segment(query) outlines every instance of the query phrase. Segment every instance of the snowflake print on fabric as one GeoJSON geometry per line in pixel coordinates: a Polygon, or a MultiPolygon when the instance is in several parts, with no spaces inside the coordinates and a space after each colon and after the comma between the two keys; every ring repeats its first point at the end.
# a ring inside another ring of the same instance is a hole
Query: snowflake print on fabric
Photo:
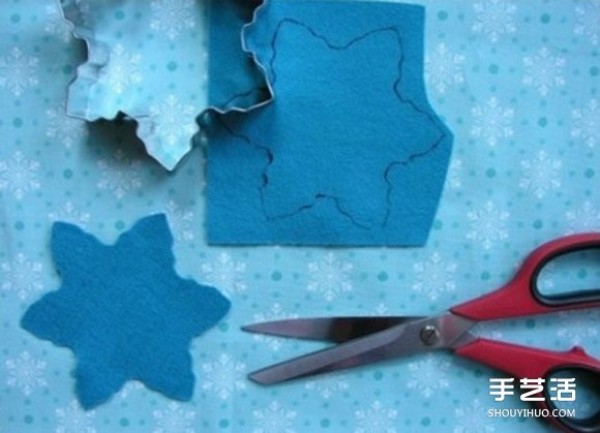
{"type": "Polygon", "coordinates": [[[485,0],[474,4],[473,8],[475,12],[475,23],[471,29],[476,33],[481,33],[490,41],[494,43],[498,41],[502,35],[516,32],[515,17],[515,13],[517,9],[516,5],[510,1],[502,0],[485,0]]]}
{"type": "Polygon", "coordinates": [[[444,43],[439,43],[435,49],[426,56],[425,65],[425,79],[428,84],[432,85],[435,90],[441,94],[445,93],[450,88],[456,85],[462,84],[464,81],[463,65],[466,58],[461,54],[457,54],[450,51],[444,43]]]}
{"type": "Polygon", "coordinates": [[[462,184],[461,176],[460,176],[462,168],[463,168],[463,164],[462,160],[454,158],[451,162],[448,171],[447,179],[447,183],[450,188],[455,190],[460,188],[462,184]]]}
{"type": "Polygon", "coordinates": [[[593,45],[598,45],[600,42],[600,3],[596,0],[587,0],[583,2],[579,2],[575,8],[575,18],[576,20],[574,28],[574,33],[582,36],[593,45]]]}
{"type": "Polygon", "coordinates": [[[568,227],[567,233],[586,232],[600,231],[600,209],[594,206],[591,201],[586,201],[579,208],[567,212],[566,216],[568,227]]]}
{"type": "Polygon", "coordinates": [[[471,132],[471,136],[482,138],[492,147],[496,146],[501,139],[511,137],[514,133],[512,125],[514,114],[514,109],[500,105],[496,97],[492,97],[483,105],[477,105],[471,111],[473,118],[473,125],[471,132]]]}
{"type": "Polygon", "coordinates": [[[456,263],[444,261],[437,252],[433,254],[429,260],[413,264],[413,268],[416,273],[416,282],[412,287],[414,291],[425,294],[430,300],[435,301],[444,293],[454,291],[456,287],[455,283],[456,263]]]}
{"type": "Polygon", "coordinates": [[[180,207],[173,201],[169,201],[165,207],[165,212],[168,218],[169,224],[173,233],[174,238],[178,241],[183,242],[188,242],[193,240],[195,236],[194,233],[194,224],[195,213],[189,210],[185,210],[180,207]]]}
{"type": "Polygon", "coordinates": [[[46,362],[34,359],[26,350],[16,359],[9,359],[5,361],[5,366],[8,371],[8,377],[6,384],[8,387],[15,388],[22,392],[26,396],[31,395],[36,389],[46,387],[47,383],[44,375],[46,367],[46,362]]]}
{"type": "Polygon", "coordinates": [[[133,160],[126,157],[123,151],[119,149],[114,154],[112,158],[99,160],[97,163],[101,173],[101,178],[97,184],[98,189],[107,190],[113,193],[116,198],[121,199],[128,193],[141,187],[142,183],[140,175],[141,163],[139,160],[133,160]]]}
{"type": "Polygon", "coordinates": [[[72,401],[69,405],[55,410],[56,420],[57,425],[54,433],[96,433],[97,431],[94,425],[95,411],[84,412],[79,406],[76,401],[72,401]]]}
{"type": "Polygon", "coordinates": [[[456,425],[453,430],[453,433],[492,433],[495,431],[494,427],[490,424],[490,420],[486,415],[486,409],[477,398],[467,405],[463,405],[455,410],[456,425]]]}
{"type": "MultiPolygon", "coordinates": [[[[253,316],[253,322],[263,322],[297,318],[297,314],[287,314],[283,309],[279,303],[275,303],[270,309],[263,313],[260,313],[253,316]]],[[[260,342],[274,351],[279,351],[284,343],[291,341],[288,339],[284,339],[261,334],[256,334],[252,336],[256,341],[260,342]]]]}
{"type": "Polygon", "coordinates": [[[397,431],[395,427],[398,414],[397,410],[383,406],[379,401],[374,401],[368,409],[364,410],[359,410],[355,412],[356,426],[355,433],[396,433],[397,431]]]}
{"type": "Polygon", "coordinates": [[[476,241],[480,242],[485,249],[490,249],[496,242],[504,240],[508,238],[507,222],[510,216],[509,212],[498,208],[493,202],[489,201],[479,210],[467,212],[467,219],[471,225],[471,229],[467,234],[467,238],[476,241]]]}
{"type": "Polygon", "coordinates": [[[25,55],[18,46],[14,46],[10,51],[10,53],[5,56],[0,57],[0,88],[5,88],[11,92],[15,97],[20,97],[26,89],[35,87],[39,84],[38,77],[38,68],[39,58],[25,55]]]}
{"type": "Polygon", "coordinates": [[[560,321],[561,326],[556,335],[564,342],[565,341],[574,345],[581,345],[593,338],[599,335],[598,327],[590,326],[590,323],[598,323],[600,320],[600,312],[597,310],[583,310],[581,311],[568,311],[559,313],[560,321]]]}
{"type": "MultiPolygon", "coordinates": [[[[490,322],[482,322],[478,323],[476,329],[477,329],[476,336],[491,339],[498,340],[503,338],[503,329],[504,329],[500,323],[496,321],[490,322]]],[[[541,286],[539,286],[540,290],[544,293],[541,286]]]]}
{"type": "Polygon", "coordinates": [[[530,86],[537,90],[542,96],[546,96],[553,89],[564,86],[565,82],[564,74],[565,62],[565,58],[554,56],[547,47],[544,47],[535,55],[523,58],[523,62],[525,69],[525,74],[523,80],[523,84],[530,86]]]}
{"type": "Polygon", "coordinates": [[[321,376],[316,380],[312,380],[306,383],[305,387],[307,390],[314,391],[322,397],[323,399],[328,400],[342,392],[346,391],[349,387],[348,383],[334,376],[326,377],[328,376],[321,376]]]}
{"type": "Polygon", "coordinates": [[[163,410],[156,410],[153,412],[153,416],[155,423],[155,428],[152,433],[196,433],[194,426],[194,422],[196,415],[195,411],[186,410],[176,403],[172,402],[163,410]]]}
{"type": "Polygon", "coordinates": [[[162,101],[149,107],[150,116],[151,122],[140,126],[139,133],[140,137],[144,140],[149,153],[159,161],[167,161],[171,159],[178,161],[192,148],[191,137],[198,132],[198,125],[195,120],[197,113],[192,105],[181,103],[176,96],[171,94],[162,101]]]}
{"type": "Polygon", "coordinates": [[[550,293],[555,286],[556,285],[555,280],[556,276],[561,274],[559,274],[560,267],[557,266],[555,261],[551,261],[544,266],[544,270],[538,275],[537,285],[541,293],[550,293]]]}
{"type": "Polygon", "coordinates": [[[196,113],[193,106],[180,103],[175,95],[169,95],[164,101],[158,104],[150,106],[150,115],[157,118],[157,122],[160,119],[161,130],[158,132],[164,143],[171,146],[175,145],[180,139],[194,135],[198,130],[198,126],[195,120],[196,113]]]}
{"type": "Polygon", "coordinates": [[[73,203],[68,201],[61,207],[56,209],[48,214],[48,218],[52,221],[63,221],[73,223],[78,225],[84,227],[89,224],[91,218],[91,214],[87,212],[77,209],[73,203]]]}
{"type": "Polygon", "coordinates": [[[411,373],[411,377],[407,384],[407,388],[416,390],[425,398],[430,398],[439,391],[449,388],[449,372],[452,365],[448,361],[432,354],[427,354],[422,360],[410,363],[408,367],[411,373]]]}
{"type": "Polygon", "coordinates": [[[343,292],[347,292],[352,290],[352,282],[350,276],[353,267],[351,263],[345,262],[338,260],[334,254],[330,252],[320,262],[312,262],[308,264],[308,268],[310,279],[307,288],[310,292],[316,292],[320,294],[329,302],[333,301],[337,295],[343,292]]]}
{"type": "Polygon", "coordinates": [[[165,34],[168,38],[172,40],[178,37],[183,30],[192,29],[196,27],[196,23],[194,14],[195,0],[152,0],[150,4],[152,12],[152,17],[150,25],[152,29],[165,34]]]}
{"type": "Polygon", "coordinates": [[[63,145],[67,148],[71,148],[74,144],[83,142],[87,138],[88,132],[87,125],[85,121],[75,118],[67,116],[62,109],[49,109],[46,112],[48,122],[46,132],[46,137],[63,145]]]}
{"type": "Polygon", "coordinates": [[[42,267],[41,263],[29,260],[22,253],[18,253],[13,260],[0,263],[0,269],[3,281],[0,286],[3,291],[12,292],[16,294],[21,300],[25,300],[34,294],[42,290],[43,286],[41,279],[42,267]]]}
{"type": "Polygon", "coordinates": [[[284,407],[277,401],[272,401],[265,409],[253,411],[253,415],[256,427],[253,429],[253,433],[295,433],[294,425],[294,421],[297,415],[296,411],[289,410],[284,407]]]}
{"type": "Polygon", "coordinates": [[[201,266],[203,280],[212,285],[219,287],[224,293],[229,295],[242,292],[248,288],[245,279],[246,267],[246,263],[234,261],[228,253],[221,253],[215,261],[203,263],[201,266]]]}
{"type": "Polygon", "coordinates": [[[48,5],[45,7],[46,16],[46,20],[44,28],[46,32],[59,38],[65,43],[71,41],[72,37],[73,26],[65,19],[59,7],[58,2],[48,5]]]}
{"type": "Polygon", "coordinates": [[[129,381],[123,388],[119,393],[118,396],[121,399],[125,400],[129,399],[131,395],[135,392],[136,392],[140,391],[144,389],[144,385],[140,382],[138,381],[129,381]]]}
{"type": "Polygon", "coordinates": [[[15,199],[22,200],[25,195],[40,188],[39,173],[39,169],[40,165],[38,161],[28,159],[18,150],[10,159],[0,160],[0,191],[6,190],[12,194],[15,199]]]}
{"type": "Polygon", "coordinates": [[[582,108],[574,109],[571,114],[573,123],[572,122],[571,136],[578,139],[591,148],[600,143],[600,106],[597,99],[592,99],[582,108]]]}
{"type": "Polygon", "coordinates": [[[122,44],[118,44],[110,51],[110,61],[100,74],[105,78],[111,90],[118,94],[124,93],[126,89],[143,81],[141,70],[142,55],[135,53],[129,53],[122,44]]]}
{"type": "Polygon", "coordinates": [[[217,361],[210,363],[206,363],[201,366],[204,373],[205,380],[202,387],[205,390],[215,394],[223,400],[229,399],[236,392],[246,388],[246,367],[244,363],[236,361],[226,354],[222,353],[217,361]]]}
{"type": "Polygon", "coordinates": [[[539,199],[543,198],[548,191],[560,188],[561,184],[560,175],[560,170],[562,166],[562,161],[557,159],[551,159],[543,150],[538,152],[537,156],[533,159],[521,161],[522,177],[519,186],[524,189],[532,192],[539,199]]]}
{"type": "Polygon", "coordinates": [[[77,6],[78,9],[81,13],[79,17],[78,17],[86,26],[91,27],[93,24],[93,20],[90,19],[90,14],[92,10],[93,2],[96,0],[74,0],[74,2],[77,6]]]}
{"type": "Polygon", "coordinates": [[[374,308],[373,313],[373,315],[378,316],[382,316],[391,315],[390,310],[390,308],[384,303],[380,303],[374,308]]]}

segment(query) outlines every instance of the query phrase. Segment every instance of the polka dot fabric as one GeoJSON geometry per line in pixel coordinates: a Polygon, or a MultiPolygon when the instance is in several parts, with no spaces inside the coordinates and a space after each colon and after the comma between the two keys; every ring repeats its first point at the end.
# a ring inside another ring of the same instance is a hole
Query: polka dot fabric
{"type": "MultiPolygon", "coordinates": [[[[317,348],[316,344],[241,333],[240,326],[251,322],[297,316],[395,314],[429,314],[488,291],[505,282],[528,251],[547,240],[567,233],[600,230],[599,50],[598,1],[580,0],[519,2],[515,0],[418,1],[426,7],[426,81],[429,100],[456,136],[451,166],[429,244],[419,249],[220,248],[207,246],[204,231],[204,163],[202,149],[196,147],[171,174],[147,155],[133,125],[125,120],[86,122],[65,115],[66,91],[86,57],[84,42],[72,37],[72,28],[62,20],[57,4],[49,0],[8,0],[0,6],[0,323],[0,431],[13,433],[226,432],[473,432],[496,433],[553,431],[536,419],[488,418],[489,408],[525,408],[516,395],[499,404],[489,394],[489,378],[503,375],[442,352],[263,389],[244,378],[253,369],[317,348]],[[177,274],[220,288],[232,300],[232,309],[225,322],[203,336],[202,344],[191,348],[197,383],[191,403],[175,403],[132,382],[105,406],[85,413],[75,401],[70,374],[75,362],[70,352],[34,338],[18,326],[25,309],[59,283],[48,248],[52,221],[72,221],[108,244],[140,218],[156,212],[166,213],[174,236],[177,274]]],[[[599,310],[511,320],[477,327],[480,335],[559,350],[582,344],[592,356],[600,357],[599,310]]],[[[600,275],[577,264],[566,272],[549,272],[542,285],[553,289],[562,281],[597,288],[600,275]]],[[[124,31],[122,41],[130,56],[143,55],[124,31]]],[[[155,65],[169,81],[168,55],[155,65]]]]}

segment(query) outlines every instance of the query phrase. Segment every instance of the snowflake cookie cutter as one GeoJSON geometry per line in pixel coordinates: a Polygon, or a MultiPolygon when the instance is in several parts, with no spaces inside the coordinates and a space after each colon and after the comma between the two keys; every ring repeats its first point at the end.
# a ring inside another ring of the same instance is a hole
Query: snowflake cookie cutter
{"type": "Polygon", "coordinates": [[[194,0],[137,2],[126,0],[103,2],[95,0],[61,0],[61,12],[65,20],[71,24],[74,36],[86,44],[88,56],[86,61],[77,68],[76,77],[69,87],[66,112],[69,116],[92,122],[101,119],[111,120],[123,116],[137,122],[136,134],[142,140],[148,153],[168,170],[173,170],[181,160],[192,148],[197,134],[201,131],[204,115],[211,111],[222,113],[230,111],[245,112],[270,102],[272,94],[260,85],[264,78],[240,43],[240,31],[250,16],[255,19],[254,11],[263,0],[244,1],[238,0],[198,2],[194,0]],[[219,20],[219,37],[228,36],[225,53],[239,56],[226,64],[216,65],[210,60],[207,33],[203,27],[213,20],[219,20]],[[233,84],[225,78],[236,68],[241,68],[233,84]],[[224,74],[219,71],[220,67],[227,69],[224,74]],[[214,92],[212,86],[224,90],[214,92]],[[221,17],[225,10],[229,14],[221,17]],[[238,88],[251,85],[243,90],[238,88]]]}

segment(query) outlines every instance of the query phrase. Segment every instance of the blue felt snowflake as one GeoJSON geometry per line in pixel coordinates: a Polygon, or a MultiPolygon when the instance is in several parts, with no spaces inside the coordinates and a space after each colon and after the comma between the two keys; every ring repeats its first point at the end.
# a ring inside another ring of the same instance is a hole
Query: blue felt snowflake
{"type": "Polygon", "coordinates": [[[21,322],[23,327],[38,337],[73,350],[78,360],[74,373],[78,398],[83,408],[92,408],[106,401],[130,380],[136,380],[172,399],[187,400],[191,398],[194,386],[191,357],[189,353],[190,341],[211,327],[226,314],[231,304],[217,290],[180,277],[174,272],[174,258],[171,248],[173,240],[164,215],[154,215],[138,221],[129,231],[122,234],[114,245],[107,246],[75,226],[67,223],[54,223],[51,246],[55,263],[63,281],[59,290],[47,294],[27,310],[21,322]]]}

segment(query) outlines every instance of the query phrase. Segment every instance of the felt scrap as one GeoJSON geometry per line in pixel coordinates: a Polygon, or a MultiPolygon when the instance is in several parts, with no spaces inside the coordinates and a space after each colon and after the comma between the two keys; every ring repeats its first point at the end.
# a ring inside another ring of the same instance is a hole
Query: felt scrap
{"type": "Polygon", "coordinates": [[[215,244],[377,245],[421,245],[426,241],[443,187],[452,145],[452,134],[428,105],[423,82],[423,7],[403,4],[341,1],[295,1],[267,0],[257,12],[256,19],[243,33],[244,44],[262,66],[274,95],[273,102],[244,115],[230,113],[214,117],[209,137],[208,156],[207,225],[209,242],[215,244]]]}
{"type": "Polygon", "coordinates": [[[22,327],[39,338],[50,341],[59,346],[70,348],[76,354],[77,364],[73,374],[76,381],[76,394],[82,407],[89,409],[105,402],[130,380],[136,380],[172,399],[189,400],[193,394],[194,378],[189,350],[190,341],[216,324],[228,311],[231,303],[215,289],[178,276],[173,269],[174,257],[171,249],[173,240],[164,215],[155,215],[139,220],[131,229],[120,236],[114,245],[105,245],[73,224],[58,222],[53,225],[51,247],[54,261],[63,282],[58,290],[47,294],[28,308],[21,321],[22,327]]]}

